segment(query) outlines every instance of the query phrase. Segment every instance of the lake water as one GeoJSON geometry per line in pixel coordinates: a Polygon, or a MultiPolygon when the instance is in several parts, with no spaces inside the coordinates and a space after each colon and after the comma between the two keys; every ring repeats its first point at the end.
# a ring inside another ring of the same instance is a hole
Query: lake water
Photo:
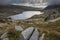
{"type": "Polygon", "coordinates": [[[9,18],[11,18],[13,20],[24,20],[30,18],[35,15],[39,15],[44,13],[43,12],[37,11],[25,11],[20,14],[9,16],[9,18]]]}

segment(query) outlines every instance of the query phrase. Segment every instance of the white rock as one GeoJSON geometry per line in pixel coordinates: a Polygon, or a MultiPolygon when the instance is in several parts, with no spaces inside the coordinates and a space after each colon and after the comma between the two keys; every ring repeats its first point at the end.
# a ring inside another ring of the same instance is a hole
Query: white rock
{"type": "Polygon", "coordinates": [[[3,40],[10,40],[8,38],[4,38],[3,40]]]}
{"type": "Polygon", "coordinates": [[[33,32],[34,28],[32,27],[30,27],[28,28],[21,33],[21,35],[20,40],[25,40],[29,39],[29,38],[33,32]]]}
{"type": "Polygon", "coordinates": [[[15,26],[15,30],[18,31],[23,31],[23,28],[20,26],[15,26]]]}
{"type": "Polygon", "coordinates": [[[36,28],[32,35],[30,39],[28,40],[38,40],[39,33],[37,29],[36,28]]]}
{"type": "Polygon", "coordinates": [[[7,37],[7,33],[9,32],[5,32],[0,38],[2,38],[2,39],[7,37]]]}

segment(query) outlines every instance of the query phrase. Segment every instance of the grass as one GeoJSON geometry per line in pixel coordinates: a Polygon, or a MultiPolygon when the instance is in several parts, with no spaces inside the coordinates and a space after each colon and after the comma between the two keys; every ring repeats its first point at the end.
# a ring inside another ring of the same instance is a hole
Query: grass
{"type": "MultiPolygon", "coordinates": [[[[60,38],[60,20],[57,21],[52,23],[53,22],[46,23],[48,22],[43,22],[42,24],[38,24],[34,23],[35,21],[34,22],[32,21],[33,24],[28,24],[28,22],[22,23],[22,24],[24,27],[25,28],[33,26],[34,27],[38,29],[41,35],[41,33],[46,33],[45,38],[44,40],[59,40],[60,38]]],[[[20,24],[21,26],[21,23],[20,24]]]]}
{"type": "Polygon", "coordinates": [[[0,37],[3,33],[8,32],[8,36],[9,40],[18,40],[20,35],[21,31],[16,31],[14,27],[16,25],[12,24],[4,23],[0,23],[0,37]]]}
{"type": "MultiPolygon", "coordinates": [[[[8,31],[8,38],[9,38],[9,40],[18,40],[21,32],[20,31],[16,31],[14,27],[15,25],[19,25],[22,26],[22,28],[24,28],[25,29],[29,27],[34,27],[37,28],[39,30],[39,37],[41,37],[41,35],[42,33],[46,33],[44,40],[60,40],[60,20],[56,21],[56,22],[53,22],[54,23],[50,22],[48,23],[48,22],[46,22],[42,18],[38,18],[38,17],[37,18],[32,18],[32,21],[29,19],[28,20],[20,21],[19,22],[8,22],[8,23],[3,21],[4,23],[1,23],[2,20],[0,20],[0,36],[5,32],[8,31]],[[38,20],[34,20],[34,19],[38,19],[38,20]],[[31,25],[30,23],[32,23],[31,25]],[[29,20],[30,20],[30,21],[29,20]],[[9,23],[9,24],[8,24],[9,23]]],[[[0,12],[4,14],[3,17],[6,17],[15,14],[15,13],[20,13],[21,10],[20,9],[18,10],[18,9],[15,10],[15,9],[4,9],[2,8],[2,9],[0,9],[0,12]],[[10,10],[8,11],[8,10],[10,10]]],[[[43,17],[44,18],[44,17],[47,17],[48,15],[46,15],[43,17]]],[[[58,11],[60,11],[60,9],[58,11]]],[[[2,19],[2,18],[1,18],[2,19]]]]}
{"type": "Polygon", "coordinates": [[[8,35],[9,40],[19,40],[20,34],[22,32],[16,31],[15,32],[11,33],[13,32],[9,32],[8,35]]]}
{"type": "MultiPolygon", "coordinates": [[[[3,31],[3,32],[0,32],[0,35],[2,35],[5,32],[8,31],[8,36],[10,40],[18,40],[19,39],[19,36],[21,32],[18,31],[16,31],[14,27],[15,25],[19,25],[22,26],[25,29],[29,27],[34,27],[37,28],[39,30],[39,33],[40,35],[39,35],[39,38],[41,36],[42,33],[46,33],[45,38],[44,40],[59,40],[60,39],[60,20],[57,21],[52,23],[52,22],[50,22],[48,23],[48,22],[44,22],[44,21],[42,23],[37,24],[35,23],[36,21],[33,20],[32,21],[19,21],[19,22],[10,22],[10,24],[7,23],[0,23],[0,31],[3,31]],[[30,22],[34,24],[29,24],[30,22]],[[3,30],[6,30],[6,31],[3,30]]],[[[38,21],[37,21],[38,22],[38,21]]]]}

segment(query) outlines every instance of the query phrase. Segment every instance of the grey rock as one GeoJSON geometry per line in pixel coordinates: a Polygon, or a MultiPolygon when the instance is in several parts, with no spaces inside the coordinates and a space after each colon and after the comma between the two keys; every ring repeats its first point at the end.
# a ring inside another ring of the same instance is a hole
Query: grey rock
{"type": "Polygon", "coordinates": [[[32,35],[30,39],[28,40],[38,40],[39,33],[37,29],[36,28],[32,35]]]}
{"type": "Polygon", "coordinates": [[[34,30],[34,28],[32,27],[27,28],[26,30],[22,31],[20,38],[20,40],[28,40],[33,32],[34,30]]]}
{"type": "Polygon", "coordinates": [[[2,39],[7,37],[7,33],[9,32],[5,32],[0,38],[2,38],[2,39]]]}
{"type": "Polygon", "coordinates": [[[23,31],[23,28],[20,26],[15,26],[15,30],[18,31],[23,31]]]}
{"type": "Polygon", "coordinates": [[[39,40],[44,40],[45,33],[43,33],[39,40]]]}
{"type": "Polygon", "coordinates": [[[48,22],[54,22],[60,20],[60,17],[57,18],[52,20],[48,20],[48,22]]]}
{"type": "Polygon", "coordinates": [[[4,38],[3,40],[10,40],[8,38],[4,38]]]}

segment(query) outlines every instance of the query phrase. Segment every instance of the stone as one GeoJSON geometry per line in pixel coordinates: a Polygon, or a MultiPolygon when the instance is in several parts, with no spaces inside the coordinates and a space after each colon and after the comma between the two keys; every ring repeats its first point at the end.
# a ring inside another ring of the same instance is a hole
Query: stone
{"type": "Polygon", "coordinates": [[[23,28],[20,26],[15,26],[15,30],[18,31],[23,31],[23,28]]]}
{"type": "Polygon", "coordinates": [[[34,30],[34,28],[32,27],[27,28],[26,30],[22,31],[20,38],[20,40],[28,40],[33,32],[34,30]]]}
{"type": "Polygon", "coordinates": [[[37,29],[36,28],[32,35],[30,39],[28,40],[38,40],[39,33],[37,29]]]}
{"type": "Polygon", "coordinates": [[[7,33],[9,32],[5,32],[0,38],[2,38],[2,39],[7,37],[7,33]]]}
{"type": "Polygon", "coordinates": [[[43,33],[39,40],[44,40],[45,34],[46,33],[43,33]]]}
{"type": "Polygon", "coordinates": [[[10,40],[8,38],[4,38],[3,40],[10,40]]]}

